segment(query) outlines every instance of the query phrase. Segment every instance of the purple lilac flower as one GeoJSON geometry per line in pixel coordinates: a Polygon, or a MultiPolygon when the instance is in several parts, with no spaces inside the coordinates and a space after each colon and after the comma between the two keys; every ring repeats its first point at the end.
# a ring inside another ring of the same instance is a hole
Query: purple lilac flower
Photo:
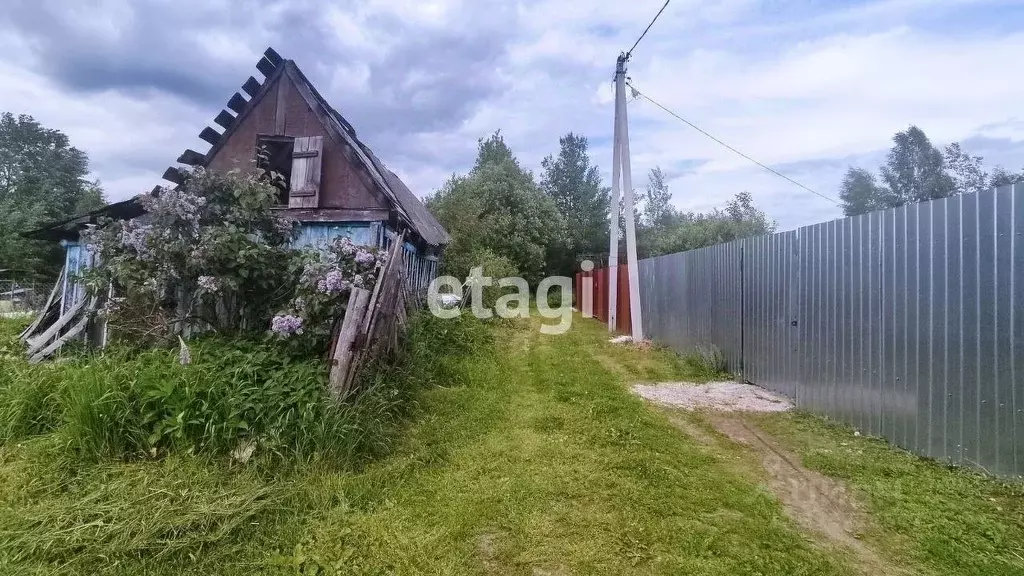
{"type": "Polygon", "coordinates": [[[288,336],[294,334],[303,334],[303,318],[289,314],[285,315],[275,315],[272,320],[271,330],[275,333],[284,336],[288,336]]]}
{"type": "Polygon", "coordinates": [[[120,240],[122,245],[133,250],[142,258],[148,257],[150,252],[148,244],[148,240],[152,234],[152,226],[140,223],[135,220],[129,220],[123,224],[120,236],[120,240]]]}
{"type": "Polygon", "coordinates": [[[374,255],[370,252],[366,250],[361,249],[356,252],[354,260],[357,264],[365,266],[369,265],[374,263],[376,259],[374,255]]]}
{"type": "Polygon", "coordinates": [[[357,249],[351,239],[347,237],[342,237],[337,243],[339,252],[344,255],[350,256],[356,253],[357,249]]]}
{"type": "Polygon", "coordinates": [[[345,280],[340,270],[335,269],[328,272],[317,282],[317,288],[319,292],[334,295],[339,294],[350,288],[351,283],[345,280]]]}
{"type": "Polygon", "coordinates": [[[163,188],[157,197],[151,194],[140,196],[140,202],[145,210],[157,216],[168,216],[182,220],[194,230],[199,230],[200,211],[206,204],[206,199],[198,195],[186,191],[163,188]]]}
{"type": "Polygon", "coordinates": [[[217,292],[219,289],[219,282],[216,277],[207,275],[203,275],[198,277],[198,284],[200,288],[208,292],[217,292]]]}

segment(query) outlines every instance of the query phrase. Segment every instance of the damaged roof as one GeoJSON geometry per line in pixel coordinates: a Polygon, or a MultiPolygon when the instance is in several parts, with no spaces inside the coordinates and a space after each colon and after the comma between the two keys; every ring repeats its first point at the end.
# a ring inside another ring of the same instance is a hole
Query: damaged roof
{"type": "MultiPolygon", "coordinates": [[[[438,247],[449,243],[450,236],[419,199],[396,174],[387,168],[357,136],[351,124],[329,104],[292,60],[285,60],[272,48],[267,48],[256,67],[265,78],[262,84],[251,75],[241,88],[249,96],[248,100],[237,91],[226,104],[237,116],[223,109],[213,121],[225,129],[222,133],[208,126],[198,136],[212,146],[205,154],[188,149],[178,157],[177,162],[192,166],[207,166],[232,130],[253,107],[259,93],[280,76],[287,75],[330,134],[353,149],[356,158],[391,204],[399,221],[404,223],[427,244],[438,247]]],[[[73,218],[49,224],[39,229],[23,233],[24,237],[40,239],[75,239],[78,231],[88,224],[95,224],[102,217],[133,218],[144,212],[136,197],[73,218]]],[[[183,176],[179,168],[171,166],[164,173],[163,178],[175,184],[183,183],[183,176]]]]}

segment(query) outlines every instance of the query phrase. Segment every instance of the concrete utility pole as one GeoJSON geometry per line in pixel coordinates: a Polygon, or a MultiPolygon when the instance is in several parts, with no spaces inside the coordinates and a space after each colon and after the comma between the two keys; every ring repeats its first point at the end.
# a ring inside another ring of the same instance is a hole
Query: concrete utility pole
{"type": "Polygon", "coordinates": [[[617,290],[619,203],[620,177],[623,190],[626,250],[632,336],[635,341],[643,340],[636,245],[634,211],[635,200],[632,186],[628,130],[628,120],[625,90],[626,63],[629,57],[624,53],[617,58],[615,81],[615,118],[613,142],[612,192],[611,207],[609,268],[609,330],[614,332],[616,325],[617,290]]]}

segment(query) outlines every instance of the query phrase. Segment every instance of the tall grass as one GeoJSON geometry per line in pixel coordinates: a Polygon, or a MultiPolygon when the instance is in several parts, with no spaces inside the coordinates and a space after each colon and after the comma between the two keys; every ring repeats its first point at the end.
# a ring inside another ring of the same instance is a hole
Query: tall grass
{"type": "Polygon", "coordinates": [[[210,339],[190,343],[192,364],[180,366],[177,350],[110,349],[99,354],[72,356],[34,366],[26,364],[16,330],[0,325],[10,339],[0,343],[0,574],[249,574],[268,570],[267,561],[283,542],[289,551],[308,528],[308,516],[339,503],[338,483],[352,475],[346,473],[391,450],[422,387],[464,381],[470,356],[491,345],[490,329],[470,315],[445,322],[426,314],[414,315],[400,355],[373,368],[358,383],[360,394],[338,406],[326,394],[326,367],[320,358],[297,358],[272,343],[210,339]],[[239,461],[240,446],[254,449],[245,466],[239,461]]]}
{"type": "Polygon", "coordinates": [[[275,343],[210,338],[190,343],[192,363],[180,365],[177,349],[117,349],[31,366],[13,353],[0,357],[0,444],[54,432],[71,453],[87,461],[149,459],[182,452],[277,464],[322,461],[351,466],[388,450],[394,429],[410,407],[413,391],[422,386],[458,378],[457,361],[486,340],[490,332],[473,318],[442,322],[425,314],[414,317],[403,351],[365,373],[359,383],[360,394],[338,405],[327,396],[327,369],[322,359],[297,357],[275,343]]]}

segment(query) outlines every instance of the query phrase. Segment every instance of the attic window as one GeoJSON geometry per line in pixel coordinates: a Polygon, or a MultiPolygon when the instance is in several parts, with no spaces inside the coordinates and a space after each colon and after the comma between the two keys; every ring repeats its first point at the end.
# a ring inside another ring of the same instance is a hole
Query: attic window
{"type": "Polygon", "coordinates": [[[260,135],[257,141],[257,167],[264,170],[264,178],[278,188],[277,204],[288,206],[289,202],[290,188],[293,158],[294,138],[283,136],[266,136],[260,135]]]}

